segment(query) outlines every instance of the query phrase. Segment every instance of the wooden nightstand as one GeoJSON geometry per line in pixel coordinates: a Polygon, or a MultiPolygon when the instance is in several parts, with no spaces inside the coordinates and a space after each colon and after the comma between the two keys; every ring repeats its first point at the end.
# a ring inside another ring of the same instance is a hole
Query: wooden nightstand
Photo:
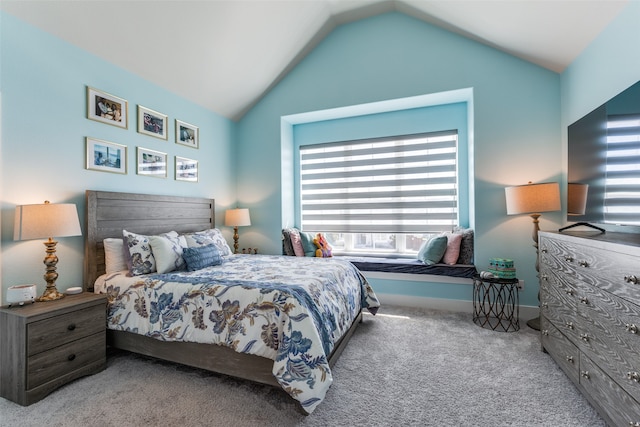
{"type": "Polygon", "coordinates": [[[99,372],[106,367],[106,296],[89,293],[67,295],[61,300],[45,302],[38,302],[29,305],[0,308],[0,396],[24,406],[37,402],[61,386],[77,378],[99,372]]]}

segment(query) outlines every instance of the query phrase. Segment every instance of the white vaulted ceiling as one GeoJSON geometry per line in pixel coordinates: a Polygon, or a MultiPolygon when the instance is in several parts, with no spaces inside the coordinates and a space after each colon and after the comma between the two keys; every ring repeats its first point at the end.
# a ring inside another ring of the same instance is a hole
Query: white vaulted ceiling
{"type": "Polygon", "coordinates": [[[557,72],[561,71],[581,53],[627,4],[629,0],[237,0],[161,1],[147,0],[111,1],[95,0],[72,1],[0,0],[0,9],[25,21],[225,117],[237,120],[333,29],[338,25],[389,11],[398,11],[463,35],[557,72]]]}

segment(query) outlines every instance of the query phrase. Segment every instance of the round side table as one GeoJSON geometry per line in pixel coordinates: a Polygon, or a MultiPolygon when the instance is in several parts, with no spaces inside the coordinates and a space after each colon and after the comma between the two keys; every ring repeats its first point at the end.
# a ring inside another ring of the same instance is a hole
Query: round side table
{"type": "Polygon", "coordinates": [[[519,306],[518,279],[488,278],[482,278],[476,274],[473,279],[473,322],[484,328],[508,332],[517,331],[520,329],[519,322],[519,306]]]}

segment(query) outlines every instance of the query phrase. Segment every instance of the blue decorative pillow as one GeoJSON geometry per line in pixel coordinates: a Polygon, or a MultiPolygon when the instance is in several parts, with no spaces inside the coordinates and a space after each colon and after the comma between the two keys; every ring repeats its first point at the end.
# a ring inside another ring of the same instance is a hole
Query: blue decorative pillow
{"type": "Polygon", "coordinates": [[[218,265],[222,264],[222,257],[214,244],[209,244],[211,245],[194,247],[184,248],[182,256],[185,261],[189,271],[195,271],[210,266],[218,265]]]}
{"type": "Polygon", "coordinates": [[[447,247],[447,236],[438,236],[424,242],[418,253],[417,259],[427,265],[431,265],[439,263],[446,251],[447,247]]]}

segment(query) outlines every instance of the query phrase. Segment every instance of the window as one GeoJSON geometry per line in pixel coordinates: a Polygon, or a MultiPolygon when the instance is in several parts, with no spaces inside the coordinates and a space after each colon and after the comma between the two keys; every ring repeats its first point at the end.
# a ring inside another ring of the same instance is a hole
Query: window
{"type": "Polygon", "coordinates": [[[640,169],[638,168],[640,156],[640,115],[636,114],[629,115],[615,115],[609,116],[607,126],[607,151],[605,203],[605,221],[611,223],[640,224],[637,220],[637,215],[640,210],[638,203],[640,199],[640,169]]]}
{"type": "Polygon", "coordinates": [[[324,232],[337,253],[384,254],[414,255],[427,235],[451,229],[458,222],[458,131],[447,131],[434,133],[300,146],[300,200],[301,226],[304,231],[324,232]]]}

